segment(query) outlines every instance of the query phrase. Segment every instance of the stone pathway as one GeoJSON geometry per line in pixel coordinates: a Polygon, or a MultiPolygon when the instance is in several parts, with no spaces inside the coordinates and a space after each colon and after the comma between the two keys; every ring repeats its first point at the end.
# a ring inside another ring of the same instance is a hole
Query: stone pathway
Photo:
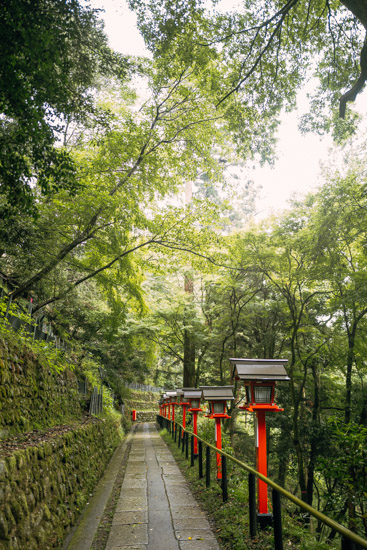
{"type": "Polygon", "coordinates": [[[207,520],[190,491],[187,484],[166,444],[159,435],[153,423],[138,424],[133,436],[125,475],[106,548],[106,550],[219,550],[218,544],[207,520]]]}

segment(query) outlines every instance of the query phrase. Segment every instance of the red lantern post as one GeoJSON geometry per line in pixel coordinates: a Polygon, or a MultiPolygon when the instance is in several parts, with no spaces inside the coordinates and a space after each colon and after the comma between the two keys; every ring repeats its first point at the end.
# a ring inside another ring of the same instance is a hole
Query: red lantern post
{"type": "Polygon", "coordinates": [[[177,402],[182,408],[182,422],[183,430],[181,435],[182,439],[183,439],[186,426],[186,409],[190,406],[189,402],[185,400],[184,395],[184,390],[182,389],[177,389],[177,402]]]}
{"type": "MultiPolygon", "coordinates": [[[[197,423],[198,413],[202,411],[200,404],[202,393],[201,389],[193,388],[183,388],[184,396],[184,402],[188,404],[188,412],[192,412],[193,424],[193,430],[194,436],[197,435],[197,423]]],[[[197,456],[198,454],[198,444],[197,439],[198,438],[194,437],[194,455],[197,456]]]]}
{"type": "Polygon", "coordinates": [[[172,416],[173,428],[175,431],[175,407],[178,403],[177,402],[177,392],[175,391],[173,392],[169,392],[171,405],[172,409],[172,416]]]}
{"type": "MultiPolygon", "coordinates": [[[[266,429],[266,412],[277,412],[285,410],[278,407],[275,403],[275,389],[276,381],[288,381],[289,378],[284,367],[288,360],[260,359],[236,359],[234,358],[229,360],[234,365],[233,376],[236,380],[241,380],[245,383],[246,399],[245,405],[238,407],[247,411],[256,413],[256,468],[258,472],[267,477],[267,452],[266,429]]],[[[272,517],[268,510],[268,505],[267,484],[261,480],[258,480],[258,514],[260,525],[264,526],[268,524],[272,517]]]]}
{"type": "MultiPolygon", "coordinates": [[[[209,402],[210,412],[207,416],[212,419],[215,419],[215,436],[216,446],[218,450],[222,450],[221,422],[223,418],[230,418],[226,411],[226,402],[234,399],[233,392],[233,386],[222,386],[220,387],[201,387],[204,399],[209,402]]],[[[222,479],[222,458],[220,453],[216,453],[217,471],[217,479],[222,479]]]]}

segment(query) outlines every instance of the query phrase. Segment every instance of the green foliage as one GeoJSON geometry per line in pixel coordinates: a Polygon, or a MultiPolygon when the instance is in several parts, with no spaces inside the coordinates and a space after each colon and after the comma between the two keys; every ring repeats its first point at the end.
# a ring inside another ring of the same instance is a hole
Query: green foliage
{"type": "Polygon", "coordinates": [[[216,97],[217,107],[222,108],[239,149],[247,155],[252,154],[264,160],[271,158],[280,111],[294,109],[298,89],[311,77],[317,82],[311,94],[310,112],[304,117],[303,128],[321,132],[334,130],[334,136],[339,141],[355,130],[356,120],[354,113],[348,113],[345,121],[339,122],[339,117],[344,118],[347,100],[352,102],[365,83],[364,29],[366,25],[366,16],[361,2],[327,3],[321,1],[272,2],[245,0],[234,9],[225,11],[217,6],[218,2],[204,3],[200,0],[182,3],[130,0],[130,4],[137,14],[139,28],[156,60],[172,71],[178,64],[189,68],[197,74],[202,89],[216,97]],[[356,93],[342,94],[342,90],[351,90],[356,93]],[[360,69],[362,74],[357,84],[360,69]]]}
{"type": "MultiPolygon", "coordinates": [[[[2,117],[0,128],[0,173],[1,193],[5,195],[10,205],[25,211],[35,211],[39,193],[50,196],[62,188],[75,193],[79,186],[74,159],[67,147],[60,147],[58,143],[66,126],[73,120],[80,122],[93,118],[98,125],[103,118],[95,107],[91,89],[97,85],[97,79],[100,74],[116,74],[122,78],[126,78],[129,66],[127,60],[110,50],[100,22],[95,11],[75,0],[65,3],[46,0],[37,0],[31,4],[26,0],[6,2],[0,18],[0,42],[2,54],[0,65],[0,110],[2,117]]],[[[7,214],[7,209],[1,209],[2,217],[7,214]]]]}
{"type": "Polygon", "coordinates": [[[345,494],[352,494],[354,503],[358,508],[360,522],[365,514],[364,503],[367,491],[366,458],[367,428],[356,423],[345,424],[337,418],[330,418],[327,433],[327,453],[318,457],[318,471],[325,481],[326,489],[326,509],[332,509],[337,516],[343,514],[344,498],[345,494]]]}
{"type": "MultiPolygon", "coordinates": [[[[48,368],[59,373],[67,368],[73,370],[74,365],[68,361],[64,351],[56,348],[53,342],[46,342],[42,340],[37,340],[33,339],[33,335],[26,330],[24,324],[20,331],[16,332],[5,318],[5,314],[7,307],[7,302],[0,299],[0,335],[3,339],[15,342],[21,348],[32,352],[38,357],[40,362],[44,368],[48,368]]],[[[28,314],[19,311],[15,304],[12,304],[9,309],[9,313],[20,319],[29,326],[33,326],[34,322],[28,314]]]]}

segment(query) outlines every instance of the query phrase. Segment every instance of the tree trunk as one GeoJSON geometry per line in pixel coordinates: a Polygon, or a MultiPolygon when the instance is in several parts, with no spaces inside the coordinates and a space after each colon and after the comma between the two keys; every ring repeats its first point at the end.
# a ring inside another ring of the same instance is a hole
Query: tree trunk
{"type": "Polygon", "coordinates": [[[345,412],[345,423],[348,424],[351,419],[351,405],[352,383],[352,373],[354,357],[354,349],[356,328],[356,324],[354,322],[352,330],[348,333],[348,348],[347,361],[346,384],[345,412]]]}
{"type": "MultiPolygon", "coordinates": [[[[195,387],[196,378],[195,377],[195,338],[191,327],[192,313],[192,308],[190,307],[185,309],[184,320],[184,354],[183,377],[183,387],[195,387]]],[[[194,291],[194,282],[191,273],[185,273],[184,280],[184,289],[192,302],[194,291]]],[[[192,182],[186,182],[185,191],[185,202],[186,208],[192,202],[192,182]]]]}
{"type": "Polygon", "coordinates": [[[311,506],[313,501],[314,481],[314,472],[318,449],[320,419],[320,381],[315,362],[311,366],[311,367],[314,384],[314,401],[312,411],[311,443],[310,448],[310,455],[308,467],[307,484],[307,498],[306,502],[311,506]]]}
{"type": "MultiPolygon", "coordinates": [[[[195,375],[195,336],[193,333],[191,325],[192,313],[191,308],[186,308],[184,319],[184,350],[183,387],[194,387],[196,382],[195,375]]],[[[185,288],[186,292],[190,292],[192,295],[193,289],[193,283],[191,278],[185,276],[185,288]]]]}

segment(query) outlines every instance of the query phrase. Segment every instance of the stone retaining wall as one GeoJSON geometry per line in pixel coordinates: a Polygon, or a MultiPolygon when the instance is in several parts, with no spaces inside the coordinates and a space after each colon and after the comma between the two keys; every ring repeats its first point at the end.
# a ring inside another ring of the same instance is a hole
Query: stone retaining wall
{"type": "Polygon", "coordinates": [[[43,364],[41,359],[25,346],[22,350],[16,342],[0,340],[0,440],[15,434],[48,427],[67,422],[73,419],[78,419],[82,416],[81,403],[76,376],[68,367],[60,374],[43,364]]]}
{"type": "Polygon", "coordinates": [[[69,527],[74,524],[79,514],[87,503],[89,496],[102,474],[113,452],[121,440],[122,436],[119,419],[104,419],[90,418],[82,424],[76,425],[69,431],[47,440],[40,444],[20,449],[5,457],[0,455],[0,550],[47,550],[53,548],[59,548],[69,527]]]}
{"type": "Polygon", "coordinates": [[[137,422],[155,422],[157,413],[157,411],[137,411],[137,422]]]}

